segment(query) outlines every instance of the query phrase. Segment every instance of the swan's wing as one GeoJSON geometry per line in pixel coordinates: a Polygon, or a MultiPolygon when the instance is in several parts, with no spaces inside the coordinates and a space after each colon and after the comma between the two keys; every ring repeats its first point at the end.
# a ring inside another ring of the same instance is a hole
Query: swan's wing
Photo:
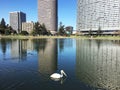
{"type": "Polygon", "coordinates": [[[57,73],[52,74],[50,77],[53,78],[61,78],[61,75],[57,73]]]}

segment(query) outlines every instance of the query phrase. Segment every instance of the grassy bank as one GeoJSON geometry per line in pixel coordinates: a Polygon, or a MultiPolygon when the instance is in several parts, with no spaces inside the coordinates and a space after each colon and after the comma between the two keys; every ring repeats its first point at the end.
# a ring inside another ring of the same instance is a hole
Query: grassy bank
{"type": "Polygon", "coordinates": [[[27,36],[15,35],[10,35],[6,36],[0,36],[0,38],[5,38],[18,39],[33,39],[46,38],[75,38],[75,36],[69,36],[71,37],[63,36],[27,36]]]}
{"type": "Polygon", "coordinates": [[[97,36],[95,37],[89,37],[89,39],[95,39],[108,40],[120,40],[120,36],[97,36]]]}
{"type": "Polygon", "coordinates": [[[7,36],[0,36],[0,38],[4,38],[15,39],[33,39],[46,38],[74,38],[87,39],[95,39],[108,40],[120,40],[120,36],[96,36],[92,37],[88,36],[26,36],[16,35],[12,36],[14,35],[11,35],[7,36]]]}

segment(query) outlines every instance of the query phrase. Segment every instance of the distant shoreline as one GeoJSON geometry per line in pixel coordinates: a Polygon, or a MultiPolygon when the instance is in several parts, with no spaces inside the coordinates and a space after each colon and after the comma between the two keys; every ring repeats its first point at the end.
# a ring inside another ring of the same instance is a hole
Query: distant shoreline
{"type": "Polygon", "coordinates": [[[1,34],[0,38],[13,39],[40,39],[47,38],[45,39],[50,38],[56,39],[63,38],[73,38],[86,39],[95,40],[93,39],[104,40],[120,40],[120,36],[98,36],[94,37],[86,36],[28,36],[14,35],[3,36],[5,35],[2,36],[1,34]]]}
{"type": "Polygon", "coordinates": [[[4,36],[0,36],[0,38],[13,39],[35,39],[48,38],[75,38],[75,36],[69,36],[71,37],[63,36],[27,36],[15,35],[10,35],[6,36],[2,35],[4,36]]]}

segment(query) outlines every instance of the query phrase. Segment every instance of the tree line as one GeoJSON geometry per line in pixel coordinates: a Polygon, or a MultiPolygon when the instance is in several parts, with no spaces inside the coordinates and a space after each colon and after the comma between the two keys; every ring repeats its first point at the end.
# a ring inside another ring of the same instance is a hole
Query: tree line
{"type": "Polygon", "coordinates": [[[7,24],[6,23],[4,19],[5,18],[2,18],[0,24],[0,34],[5,35],[9,35],[13,33],[14,35],[16,32],[16,31],[12,29],[12,27],[7,24]]]}
{"type": "MultiPolygon", "coordinates": [[[[13,30],[13,28],[7,24],[6,23],[3,17],[0,22],[0,34],[3,35],[11,35],[12,33],[12,35],[16,34],[17,36],[17,34],[24,35],[29,35],[29,34],[28,32],[24,30],[23,32],[22,29],[20,33],[15,32],[17,31],[15,30],[13,30]]],[[[49,29],[48,31],[45,25],[46,24],[40,24],[39,22],[35,22],[34,25],[34,27],[31,33],[30,34],[30,35],[36,36],[39,35],[52,35],[52,33],[51,33],[49,29]]],[[[60,24],[60,25],[58,29],[58,32],[56,32],[56,35],[66,36],[65,35],[67,36],[68,35],[66,31],[65,30],[65,25],[62,25],[61,21],[60,24]]]]}
{"type": "Polygon", "coordinates": [[[31,34],[34,36],[39,35],[51,35],[51,32],[48,30],[47,29],[44,23],[42,24],[38,23],[40,22],[36,22],[35,21],[34,28],[31,34]]]}
{"type": "MultiPolygon", "coordinates": [[[[53,35],[50,31],[49,29],[48,31],[44,23],[42,24],[41,24],[38,22],[37,21],[34,25],[34,29],[31,34],[34,35],[53,35]]],[[[55,35],[68,36],[68,34],[65,29],[65,25],[62,25],[62,22],[60,22],[60,26],[59,26],[58,30],[55,35]]]]}

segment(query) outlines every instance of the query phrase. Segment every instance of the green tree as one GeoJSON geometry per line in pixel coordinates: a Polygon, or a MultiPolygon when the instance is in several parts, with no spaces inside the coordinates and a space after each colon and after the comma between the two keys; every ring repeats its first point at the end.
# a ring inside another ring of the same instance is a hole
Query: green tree
{"type": "Polygon", "coordinates": [[[101,32],[101,27],[99,26],[97,33],[97,35],[101,35],[102,31],[101,32]]]}
{"type": "Polygon", "coordinates": [[[7,26],[8,31],[9,30],[13,30],[11,26],[7,26]]]}
{"type": "Polygon", "coordinates": [[[34,35],[48,35],[48,32],[44,23],[42,24],[41,24],[38,22],[36,22],[34,26],[34,29],[32,33],[34,35]]]}
{"type": "Polygon", "coordinates": [[[21,31],[21,33],[19,34],[24,35],[28,35],[30,34],[26,31],[21,31]]]}
{"type": "Polygon", "coordinates": [[[16,31],[12,29],[12,27],[7,24],[5,30],[4,29],[4,34],[7,35],[16,34],[16,31]]]}
{"type": "Polygon", "coordinates": [[[52,34],[49,29],[47,32],[47,35],[52,35],[52,34]]]}
{"type": "Polygon", "coordinates": [[[5,29],[6,27],[6,23],[4,19],[3,17],[0,23],[0,28],[5,29]]]}
{"type": "Polygon", "coordinates": [[[64,27],[66,26],[62,25],[59,29],[59,31],[60,35],[64,35],[65,33],[65,28],[64,27]]]}
{"type": "Polygon", "coordinates": [[[48,33],[48,32],[44,23],[41,25],[40,26],[41,34],[43,35],[47,35],[48,33]]]}
{"type": "Polygon", "coordinates": [[[0,34],[10,35],[12,32],[12,34],[16,34],[17,32],[14,30],[13,30],[11,26],[10,27],[8,23],[6,26],[6,23],[4,19],[5,18],[2,18],[0,24],[0,34]]]}
{"type": "Polygon", "coordinates": [[[6,35],[10,35],[11,34],[11,30],[7,29],[6,29],[4,34],[6,35]]]}
{"type": "Polygon", "coordinates": [[[40,25],[39,22],[36,22],[34,26],[34,34],[37,35],[37,34],[40,35],[41,33],[40,25]]]}
{"type": "Polygon", "coordinates": [[[6,24],[4,19],[3,17],[0,23],[0,34],[5,34],[6,24]]]}
{"type": "Polygon", "coordinates": [[[17,34],[18,33],[14,30],[11,30],[12,35],[13,34],[17,34]]]}
{"type": "Polygon", "coordinates": [[[36,30],[32,30],[30,34],[31,35],[35,36],[36,35],[38,34],[34,31],[36,30]]]}
{"type": "Polygon", "coordinates": [[[61,35],[65,35],[66,34],[65,30],[65,26],[61,24],[63,23],[61,22],[60,21],[59,33],[61,35]]]}
{"type": "Polygon", "coordinates": [[[92,35],[92,30],[90,28],[89,33],[89,35],[92,35]]]}

